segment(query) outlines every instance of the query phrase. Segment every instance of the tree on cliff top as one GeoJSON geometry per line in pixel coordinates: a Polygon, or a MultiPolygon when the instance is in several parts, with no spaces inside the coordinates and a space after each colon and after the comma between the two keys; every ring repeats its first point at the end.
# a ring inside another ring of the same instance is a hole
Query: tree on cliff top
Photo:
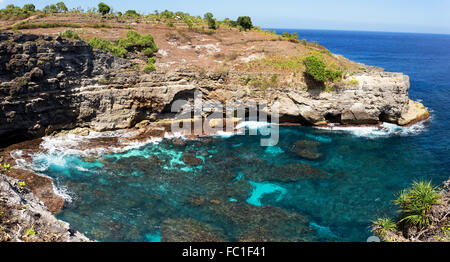
{"type": "Polygon", "coordinates": [[[242,16],[237,19],[237,24],[244,28],[245,30],[249,30],[253,28],[253,25],[250,17],[248,16],[242,16]]]}
{"type": "Polygon", "coordinates": [[[215,30],[216,28],[216,20],[213,18],[213,14],[209,12],[205,14],[204,17],[207,21],[208,25],[208,28],[211,29],[215,30]]]}
{"type": "Polygon", "coordinates": [[[67,12],[68,10],[68,9],[64,2],[58,2],[56,5],[56,7],[59,13],[60,12],[67,12]]]}
{"type": "Polygon", "coordinates": [[[35,5],[33,4],[25,4],[22,9],[24,11],[30,12],[34,12],[35,10],[35,5]]]}
{"type": "Polygon", "coordinates": [[[101,15],[105,15],[109,13],[110,13],[111,9],[109,6],[102,2],[98,4],[98,9],[99,13],[103,14],[101,15]]]}

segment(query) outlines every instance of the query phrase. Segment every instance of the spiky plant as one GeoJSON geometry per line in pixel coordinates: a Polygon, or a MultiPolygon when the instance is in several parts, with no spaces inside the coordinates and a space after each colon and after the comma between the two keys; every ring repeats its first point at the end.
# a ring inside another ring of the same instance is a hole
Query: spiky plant
{"type": "Polygon", "coordinates": [[[373,233],[381,237],[385,237],[388,231],[395,231],[397,228],[397,226],[395,222],[390,218],[379,218],[379,219],[372,221],[371,230],[373,233]]]}
{"type": "Polygon", "coordinates": [[[401,191],[400,194],[396,200],[394,200],[394,204],[398,205],[400,208],[399,213],[400,211],[402,219],[401,218],[400,222],[406,222],[420,227],[421,228],[428,226],[430,224],[429,215],[433,206],[439,203],[440,195],[439,191],[437,187],[433,187],[431,181],[416,181],[412,184],[411,188],[401,191]]]}

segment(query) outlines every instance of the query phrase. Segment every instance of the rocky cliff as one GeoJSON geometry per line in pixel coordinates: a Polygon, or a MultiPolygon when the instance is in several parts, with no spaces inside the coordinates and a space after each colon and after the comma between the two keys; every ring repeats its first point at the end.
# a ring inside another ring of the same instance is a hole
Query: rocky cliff
{"type": "Polygon", "coordinates": [[[230,104],[236,107],[244,105],[251,100],[268,102],[269,111],[275,106],[280,110],[282,122],[294,122],[309,125],[318,125],[330,123],[353,124],[375,124],[380,120],[404,125],[428,117],[428,113],[422,105],[408,99],[409,77],[400,73],[389,73],[374,69],[356,72],[346,76],[353,81],[345,82],[337,89],[327,93],[320,88],[311,88],[307,81],[293,86],[270,88],[256,92],[249,90],[242,81],[243,76],[263,75],[263,73],[247,73],[228,71],[205,71],[186,66],[162,70],[148,74],[141,73],[130,61],[115,57],[103,51],[95,50],[83,41],[65,39],[58,37],[8,33],[2,32],[0,36],[0,130],[1,144],[8,144],[48,134],[58,130],[86,127],[96,130],[110,130],[131,127],[145,119],[155,120],[170,112],[170,105],[175,99],[186,98],[193,98],[194,91],[200,91],[205,101],[213,99],[230,104]]]}
{"type": "Polygon", "coordinates": [[[86,242],[90,240],[78,232],[70,228],[69,224],[56,219],[54,215],[50,213],[41,201],[26,189],[26,187],[20,186],[19,181],[10,178],[0,174],[0,242],[10,241],[19,242],[86,242]]]}

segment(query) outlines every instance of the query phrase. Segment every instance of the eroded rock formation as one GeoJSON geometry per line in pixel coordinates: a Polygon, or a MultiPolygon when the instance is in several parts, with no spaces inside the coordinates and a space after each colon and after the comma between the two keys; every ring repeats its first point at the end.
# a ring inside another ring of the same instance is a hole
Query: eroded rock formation
{"type": "Polygon", "coordinates": [[[331,122],[346,124],[376,124],[379,120],[405,125],[429,116],[428,110],[415,101],[413,107],[408,97],[409,77],[400,73],[389,73],[374,69],[355,73],[352,77],[358,84],[345,84],[340,88],[332,92],[325,92],[321,89],[307,88],[307,82],[302,86],[269,89],[263,94],[254,94],[245,92],[241,82],[243,72],[209,72],[186,67],[169,69],[148,74],[140,73],[129,60],[115,57],[103,51],[93,49],[83,41],[65,39],[57,37],[17,34],[1,32],[0,40],[0,144],[7,144],[45,135],[58,130],[86,127],[101,131],[132,127],[143,120],[153,120],[169,113],[173,101],[179,99],[192,100],[195,91],[200,91],[205,101],[214,100],[228,104],[235,108],[249,106],[249,101],[268,102],[267,112],[276,107],[280,113],[282,122],[295,122],[310,125],[319,125],[331,122]]]}

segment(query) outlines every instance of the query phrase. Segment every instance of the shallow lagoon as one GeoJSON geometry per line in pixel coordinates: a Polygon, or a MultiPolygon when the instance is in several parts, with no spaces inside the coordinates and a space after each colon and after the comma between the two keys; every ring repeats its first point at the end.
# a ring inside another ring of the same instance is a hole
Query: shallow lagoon
{"type": "Polygon", "coordinates": [[[61,155],[63,148],[50,154],[39,154],[34,157],[34,163],[39,166],[42,173],[55,179],[57,187],[66,189],[72,200],[58,216],[89,237],[102,241],[161,241],[161,230],[178,230],[178,223],[183,223],[182,219],[191,219],[198,222],[227,241],[234,241],[252,236],[254,227],[265,229],[257,234],[271,241],[364,241],[371,235],[368,228],[371,220],[383,215],[395,215],[391,201],[397,192],[409,185],[414,179],[431,178],[438,184],[449,176],[441,160],[424,146],[411,142],[427,130],[426,123],[420,127],[400,128],[389,125],[384,131],[367,128],[356,128],[345,131],[331,131],[300,127],[281,127],[279,144],[272,147],[260,147],[260,136],[241,135],[184,141],[184,145],[175,144],[171,138],[119,153],[107,153],[93,159],[74,154],[61,155]],[[292,150],[293,143],[300,140],[320,142],[317,149],[324,155],[316,160],[308,160],[301,157],[292,150]],[[189,167],[183,160],[186,154],[201,159],[203,164],[189,167]],[[286,212],[285,217],[277,217],[274,213],[286,212]],[[247,212],[248,219],[242,219],[242,212],[247,212]]]}

